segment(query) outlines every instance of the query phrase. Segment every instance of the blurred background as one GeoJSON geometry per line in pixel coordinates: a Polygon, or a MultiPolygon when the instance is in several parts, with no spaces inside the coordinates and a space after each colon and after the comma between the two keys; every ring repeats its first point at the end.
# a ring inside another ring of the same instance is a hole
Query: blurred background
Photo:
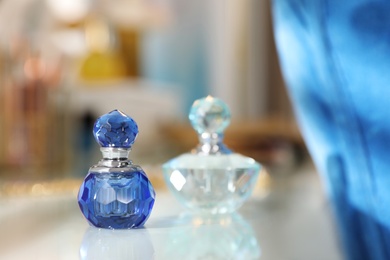
{"type": "MultiPolygon", "coordinates": [[[[230,106],[232,113],[232,122],[225,135],[226,143],[237,152],[253,157],[275,171],[286,171],[300,164],[306,157],[305,148],[296,126],[280,72],[272,35],[272,21],[270,13],[270,1],[247,0],[243,1],[230,1],[134,0],[1,0],[0,6],[0,176],[2,181],[20,183],[39,180],[81,179],[85,176],[89,167],[100,159],[100,151],[92,136],[92,126],[97,117],[114,109],[120,109],[134,118],[138,122],[140,133],[131,155],[131,159],[144,167],[158,168],[161,163],[193,148],[197,142],[197,136],[190,126],[187,117],[190,106],[194,100],[210,94],[222,99],[230,106]]],[[[3,186],[2,193],[16,192],[3,186]]]]}

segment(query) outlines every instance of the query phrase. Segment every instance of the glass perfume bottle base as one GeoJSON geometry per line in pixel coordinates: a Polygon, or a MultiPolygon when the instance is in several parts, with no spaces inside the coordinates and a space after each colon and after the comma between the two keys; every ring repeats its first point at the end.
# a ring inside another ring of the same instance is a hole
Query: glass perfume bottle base
{"type": "Polygon", "coordinates": [[[191,210],[214,214],[221,214],[233,212],[241,206],[248,198],[251,194],[260,171],[260,165],[250,158],[234,154],[201,156],[194,154],[185,154],[174,159],[167,163],[163,166],[163,172],[165,181],[172,192],[183,205],[191,210]]]}
{"type": "Polygon", "coordinates": [[[78,198],[80,209],[91,225],[99,228],[118,229],[128,229],[142,227],[147,220],[154,204],[155,194],[150,182],[142,171],[129,172],[120,173],[98,173],[90,172],[85,179],[80,189],[79,198],[78,198]]]}

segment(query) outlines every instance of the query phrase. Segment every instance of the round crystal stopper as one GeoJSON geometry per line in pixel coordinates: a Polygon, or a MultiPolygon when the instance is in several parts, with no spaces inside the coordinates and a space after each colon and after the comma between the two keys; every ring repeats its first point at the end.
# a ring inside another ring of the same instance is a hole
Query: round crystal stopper
{"type": "Polygon", "coordinates": [[[228,106],[221,99],[215,98],[211,96],[207,96],[206,98],[199,99],[194,102],[190,111],[189,118],[191,123],[193,127],[199,134],[206,133],[213,133],[222,134],[225,129],[229,124],[231,115],[228,106]]]}
{"type": "Polygon", "coordinates": [[[118,110],[114,110],[97,119],[94,125],[93,132],[95,138],[99,145],[103,147],[122,148],[131,148],[138,134],[138,127],[135,121],[129,116],[118,110]]]}

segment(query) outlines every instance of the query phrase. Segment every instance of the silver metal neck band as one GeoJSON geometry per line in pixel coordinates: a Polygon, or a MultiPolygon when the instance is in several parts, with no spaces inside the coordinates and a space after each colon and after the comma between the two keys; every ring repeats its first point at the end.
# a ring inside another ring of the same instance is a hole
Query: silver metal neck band
{"type": "Polygon", "coordinates": [[[126,149],[127,148],[119,148],[105,147],[101,147],[100,150],[102,153],[104,159],[111,159],[128,160],[129,154],[131,150],[130,148],[126,149]]]}
{"type": "Polygon", "coordinates": [[[223,141],[223,136],[222,134],[212,133],[203,133],[199,135],[199,139],[200,143],[199,144],[193,152],[193,153],[205,155],[230,154],[232,151],[226,147],[222,141],[223,141]]]}

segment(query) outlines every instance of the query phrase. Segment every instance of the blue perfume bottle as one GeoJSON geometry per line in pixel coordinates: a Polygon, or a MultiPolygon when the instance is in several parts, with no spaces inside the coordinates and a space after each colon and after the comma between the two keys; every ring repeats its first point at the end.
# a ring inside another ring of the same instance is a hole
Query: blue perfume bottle
{"type": "Polygon", "coordinates": [[[165,181],[172,192],[185,207],[197,211],[214,214],[220,214],[232,212],[239,208],[248,199],[252,192],[262,166],[252,158],[241,155],[230,150],[223,142],[224,131],[230,122],[230,111],[227,105],[220,99],[209,96],[195,101],[190,111],[189,118],[193,127],[198,134],[199,138],[199,144],[193,151],[181,155],[166,162],[163,166],[163,172],[165,181]]]}
{"type": "Polygon", "coordinates": [[[103,155],[103,159],[89,169],[89,171],[80,188],[78,196],[78,203],[83,214],[91,225],[99,228],[118,229],[126,229],[142,227],[145,223],[150,215],[155,201],[155,192],[151,183],[141,167],[132,163],[128,158],[132,146],[138,134],[138,127],[135,121],[130,117],[118,110],[115,110],[98,118],[94,125],[93,133],[103,155]]]}

